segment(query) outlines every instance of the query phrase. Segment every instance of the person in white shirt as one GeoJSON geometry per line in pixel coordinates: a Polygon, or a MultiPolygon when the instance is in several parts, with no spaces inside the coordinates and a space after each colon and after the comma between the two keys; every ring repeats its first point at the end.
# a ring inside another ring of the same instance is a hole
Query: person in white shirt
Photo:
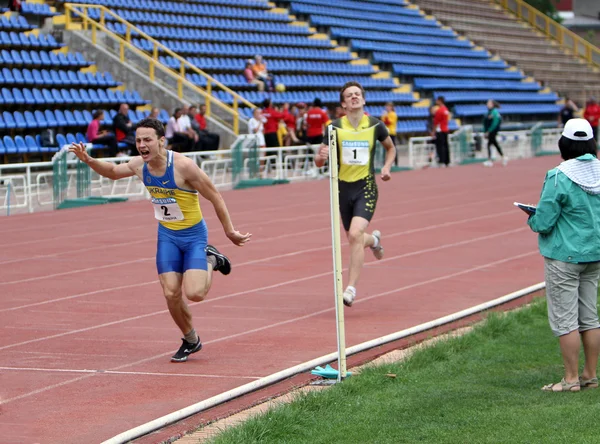
{"type": "Polygon", "coordinates": [[[249,120],[248,125],[249,134],[256,134],[258,141],[258,147],[265,147],[266,145],[263,131],[264,129],[264,122],[267,120],[262,116],[260,108],[255,108],[253,112],[253,117],[249,120]]]}
{"type": "Polygon", "coordinates": [[[168,121],[165,132],[165,136],[168,142],[169,148],[180,152],[187,152],[192,151],[196,143],[193,137],[190,137],[189,133],[181,128],[180,119],[182,112],[182,108],[176,108],[173,115],[168,121]]]}

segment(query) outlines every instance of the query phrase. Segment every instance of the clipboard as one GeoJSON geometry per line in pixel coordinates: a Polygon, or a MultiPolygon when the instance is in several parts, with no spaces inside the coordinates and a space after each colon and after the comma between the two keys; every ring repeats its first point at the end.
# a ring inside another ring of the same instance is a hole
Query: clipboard
{"type": "Polygon", "coordinates": [[[517,202],[512,203],[517,207],[519,208],[530,216],[536,213],[536,207],[534,206],[521,203],[517,202]]]}

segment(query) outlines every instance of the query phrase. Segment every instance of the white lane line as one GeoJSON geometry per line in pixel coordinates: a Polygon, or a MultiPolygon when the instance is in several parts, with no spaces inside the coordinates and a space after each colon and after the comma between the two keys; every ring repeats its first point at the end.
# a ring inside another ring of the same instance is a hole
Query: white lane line
{"type": "MultiPolygon", "coordinates": [[[[376,262],[365,263],[365,268],[384,261],[388,262],[425,253],[441,251],[446,249],[513,234],[520,231],[524,231],[527,228],[519,228],[496,233],[453,243],[440,245],[433,247],[390,257],[376,262]]],[[[122,319],[66,332],[37,338],[0,347],[0,351],[19,346],[73,334],[81,333],[109,326],[116,325],[162,314],[168,313],[168,309],[159,311],[122,319]]],[[[281,282],[279,283],[234,293],[217,297],[198,303],[206,304],[242,295],[255,293],[318,278],[331,275],[333,271],[328,271],[323,273],[281,282]]],[[[188,304],[192,306],[197,304],[188,304]]],[[[346,267],[343,271],[347,271],[346,267]]]]}

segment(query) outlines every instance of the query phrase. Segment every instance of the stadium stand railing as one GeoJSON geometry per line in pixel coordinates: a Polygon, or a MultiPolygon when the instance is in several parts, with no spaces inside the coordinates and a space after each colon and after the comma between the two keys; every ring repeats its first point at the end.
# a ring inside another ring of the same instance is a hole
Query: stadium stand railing
{"type": "Polygon", "coordinates": [[[522,0],[493,0],[499,4],[506,10],[512,13],[518,18],[526,22],[543,33],[548,37],[558,42],[563,48],[584,59],[588,63],[593,66],[600,67],[600,49],[568,29],[548,16],[522,0]]]}
{"type": "Polygon", "coordinates": [[[107,42],[97,37],[100,31],[117,44],[120,61],[125,63],[127,50],[143,59],[147,64],[147,73],[152,82],[158,80],[157,71],[162,72],[175,81],[177,96],[181,99],[188,97],[189,92],[184,90],[186,88],[203,98],[207,106],[207,116],[214,118],[218,116],[223,124],[231,129],[235,135],[240,133],[240,116],[239,109],[241,104],[251,109],[255,107],[253,104],[164,45],[150,36],[133,24],[128,22],[111,10],[101,5],[65,3],[66,23],[66,30],[74,30],[78,28],[75,24],[79,19],[84,30],[90,30],[92,43],[96,45],[107,42]],[[202,77],[205,83],[205,89],[200,87],[189,80],[185,74],[189,71],[202,77]],[[124,29],[124,37],[109,29],[106,24],[109,20],[119,23],[124,29]],[[176,62],[168,66],[163,64],[159,56],[160,51],[176,62]],[[131,42],[134,38],[145,43],[150,51],[147,53],[131,42]],[[229,98],[231,106],[216,97],[213,93],[220,93],[229,98]],[[215,108],[222,112],[217,113],[215,108]]]}

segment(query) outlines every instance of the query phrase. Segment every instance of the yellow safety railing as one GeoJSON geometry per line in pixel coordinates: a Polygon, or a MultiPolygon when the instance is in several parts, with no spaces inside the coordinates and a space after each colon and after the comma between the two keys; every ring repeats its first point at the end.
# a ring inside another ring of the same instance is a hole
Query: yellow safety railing
{"type": "Polygon", "coordinates": [[[493,0],[508,11],[514,14],[520,19],[526,22],[535,28],[541,31],[547,36],[561,44],[564,48],[568,49],[578,56],[584,58],[587,62],[593,66],[600,66],[600,49],[566,28],[546,15],[522,0],[493,0]]]}
{"type": "Polygon", "coordinates": [[[240,118],[239,107],[242,104],[252,109],[256,106],[191,63],[113,12],[105,6],[70,3],[65,3],[66,29],[74,29],[75,17],[81,18],[83,30],[91,29],[92,44],[97,45],[97,32],[101,31],[119,44],[119,57],[121,62],[125,62],[126,49],[131,51],[144,60],[148,62],[148,74],[151,80],[155,81],[157,69],[166,74],[176,81],[177,87],[177,95],[180,99],[184,99],[184,86],[204,97],[207,110],[206,115],[211,117],[211,107],[215,106],[229,114],[233,122],[231,126],[226,122],[222,122],[231,128],[235,134],[239,134],[239,122],[240,118]],[[124,38],[110,30],[106,26],[106,21],[109,16],[125,26],[126,32],[124,38]],[[152,53],[150,54],[134,46],[131,41],[132,33],[136,33],[135,37],[146,40],[152,44],[152,53]],[[177,71],[159,62],[159,50],[172,57],[180,63],[177,71]],[[197,73],[206,79],[206,88],[201,88],[185,78],[186,71],[197,73]],[[226,104],[213,96],[212,92],[218,89],[227,92],[233,97],[233,107],[226,104]],[[96,21],[90,17],[89,12],[92,8],[99,10],[100,21],[96,21]]]}

